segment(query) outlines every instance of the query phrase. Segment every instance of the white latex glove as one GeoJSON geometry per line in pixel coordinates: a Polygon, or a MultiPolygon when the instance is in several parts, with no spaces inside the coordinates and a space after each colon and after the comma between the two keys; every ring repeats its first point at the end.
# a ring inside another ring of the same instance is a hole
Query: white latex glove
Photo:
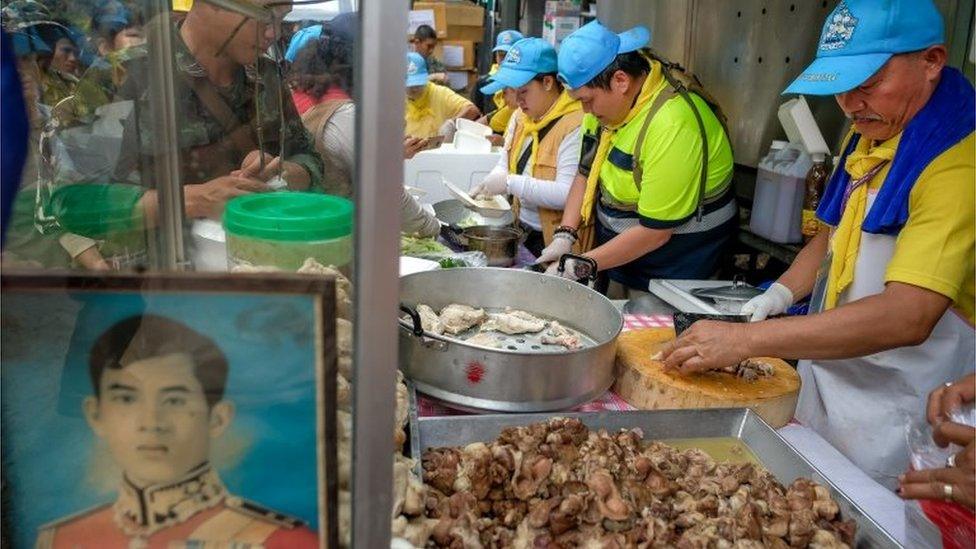
{"type": "Polygon", "coordinates": [[[751,314],[750,321],[754,322],[763,320],[770,316],[782,314],[794,303],[794,297],[792,291],[787,287],[777,282],[771,285],[764,293],[753,298],[741,307],[741,314],[751,314]]]}
{"type": "Polygon", "coordinates": [[[469,191],[470,196],[477,198],[481,196],[490,197],[498,195],[508,194],[508,175],[507,170],[493,169],[482,181],[469,191]]]}
{"type": "Polygon", "coordinates": [[[452,141],[457,130],[456,123],[456,119],[449,119],[444,122],[438,131],[438,135],[443,136],[446,143],[447,142],[452,141]]]}
{"type": "Polygon", "coordinates": [[[547,247],[543,249],[535,264],[552,263],[547,271],[548,274],[555,274],[548,271],[554,269],[558,267],[558,261],[562,255],[572,252],[572,248],[575,241],[571,235],[564,233],[558,233],[554,235],[552,242],[547,247]]]}

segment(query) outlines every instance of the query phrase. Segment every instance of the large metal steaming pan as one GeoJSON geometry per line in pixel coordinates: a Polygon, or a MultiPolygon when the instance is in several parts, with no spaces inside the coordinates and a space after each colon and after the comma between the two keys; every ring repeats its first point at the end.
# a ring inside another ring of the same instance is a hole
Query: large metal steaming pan
{"type": "Polygon", "coordinates": [[[584,334],[593,344],[578,350],[540,353],[524,349],[489,349],[452,338],[431,334],[415,335],[411,321],[401,319],[399,359],[401,369],[419,390],[441,400],[467,408],[508,412],[535,412],[567,409],[597,397],[612,385],[617,338],[623,327],[623,316],[605,297],[581,284],[561,278],[528,271],[492,268],[476,269],[429,270],[400,278],[400,300],[411,308],[423,303],[437,310],[453,303],[498,310],[513,307],[559,322],[584,334]]]}
{"type": "Polygon", "coordinates": [[[496,438],[504,428],[545,421],[552,417],[575,417],[592,429],[606,429],[611,432],[623,429],[640,428],[646,440],[657,440],[699,438],[737,438],[747,445],[766,468],[781,482],[788,485],[798,478],[809,478],[829,488],[845,517],[852,518],[858,523],[855,546],[859,548],[878,547],[900,547],[899,543],[857,505],[837,486],[830,481],[756,414],[749,409],[697,409],[618,412],[464,416],[411,419],[411,452],[418,461],[424,450],[434,447],[462,446],[475,442],[487,442],[496,438]]]}

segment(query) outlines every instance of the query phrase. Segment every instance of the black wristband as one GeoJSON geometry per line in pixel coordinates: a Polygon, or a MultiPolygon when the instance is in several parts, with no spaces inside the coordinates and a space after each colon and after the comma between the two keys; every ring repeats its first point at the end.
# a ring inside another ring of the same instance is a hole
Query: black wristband
{"type": "Polygon", "coordinates": [[[578,230],[574,228],[567,226],[560,226],[555,229],[554,234],[565,233],[571,235],[574,239],[578,239],[578,230]]]}

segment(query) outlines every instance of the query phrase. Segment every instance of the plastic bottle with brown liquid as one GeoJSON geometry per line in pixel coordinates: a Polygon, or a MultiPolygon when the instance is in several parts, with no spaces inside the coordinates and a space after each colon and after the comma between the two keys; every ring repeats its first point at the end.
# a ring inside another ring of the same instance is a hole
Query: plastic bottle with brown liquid
{"type": "Polygon", "coordinates": [[[816,212],[822,196],[826,182],[830,174],[825,155],[821,153],[813,153],[813,164],[807,174],[805,182],[805,194],[802,212],[802,229],[803,241],[807,242],[815,236],[819,230],[819,223],[816,217],[816,212]]]}

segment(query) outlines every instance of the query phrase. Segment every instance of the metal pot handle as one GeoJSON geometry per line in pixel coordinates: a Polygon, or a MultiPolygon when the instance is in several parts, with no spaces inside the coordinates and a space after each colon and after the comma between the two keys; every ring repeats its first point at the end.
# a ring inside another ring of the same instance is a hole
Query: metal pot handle
{"type": "Polygon", "coordinates": [[[399,309],[411,317],[413,325],[412,330],[413,335],[417,337],[424,337],[424,332],[419,314],[416,310],[400,302],[399,309]]]}
{"type": "Polygon", "coordinates": [[[469,244],[467,237],[465,237],[463,233],[464,229],[455,224],[450,224],[442,223],[440,232],[442,237],[450,243],[467,248],[469,244]]]}
{"type": "Polygon", "coordinates": [[[579,255],[570,253],[562,255],[559,260],[558,267],[558,272],[561,273],[565,272],[565,264],[568,259],[572,259],[586,263],[590,266],[590,271],[588,275],[579,281],[584,284],[595,281],[597,276],[597,264],[593,259],[579,255]]]}

